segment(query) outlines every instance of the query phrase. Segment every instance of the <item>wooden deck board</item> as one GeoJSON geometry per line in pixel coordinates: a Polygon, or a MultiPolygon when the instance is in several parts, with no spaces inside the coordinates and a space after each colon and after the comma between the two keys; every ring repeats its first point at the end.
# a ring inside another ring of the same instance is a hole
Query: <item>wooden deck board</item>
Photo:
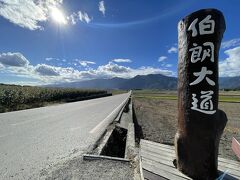
{"type": "MultiPolygon", "coordinates": [[[[157,179],[157,176],[159,176],[159,179],[191,179],[177,170],[174,166],[173,163],[173,159],[175,158],[175,154],[174,147],[172,146],[162,144],[153,142],[146,140],[141,140],[140,143],[140,153],[142,164],[143,171],[146,175],[145,179],[157,179]],[[151,176],[151,172],[153,173],[151,176]]],[[[228,174],[224,179],[240,179],[240,162],[235,161],[222,158],[218,158],[219,160],[218,165],[219,163],[219,169],[223,174],[226,170],[228,174]]]]}
{"type": "Polygon", "coordinates": [[[164,169],[164,165],[159,164],[149,161],[142,160],[142,164],[144,168],[145,169],[158,175],[164,177],[168,179],[175,180],[186,180],[186,178],[182,177],[180,173],[178,174],[175,173],[177,172],[171,172],[172,168],[167,168],[165,167],[164,169]]]}
{"type": "Polygon", "coordinates": [[[174,150],[175,149],[174,146],[172,146],[164,144],[154,142],[147,140],[141,139],[141,142],[145,144],[149,144],[154,146],[161,147],[168,149],[174,150]]]}
{"type": "Polygon", "coordinates": [[[158,162],[165,163],[165,164],[174,168],[175,168],[172,161],[173,161],[173,158],[170,158],[165,156],[161,156],[151,153],[147,151],[141,150],[141,153],[142,157],[148,158],[148,159],[157,161],[158,162]]]}
{"type": "Polygon", "coordinates": [[[148,171],[144,169],[143,171],[143,175],[145,180],[168,180],[166,178],[162,177],[161,177],[158,175],[152,172],[148,171]]]}

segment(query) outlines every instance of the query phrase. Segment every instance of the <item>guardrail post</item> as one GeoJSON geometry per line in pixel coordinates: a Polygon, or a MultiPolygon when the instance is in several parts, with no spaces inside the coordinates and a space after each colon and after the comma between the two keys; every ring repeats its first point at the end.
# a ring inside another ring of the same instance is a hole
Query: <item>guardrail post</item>
{"type": "Polygon", "coordinates": [[[178,77],[178,129],[175,137],[176,163],[178,169],[189,176],[195,179],[214,179],[217,175],[217,164],[219,141],[227,121],[226,113],[218,109],[218,54],[223,34],[225,30],[225,21],[221,12],[215,9],[202,9],[187,16],[178,23],[178,44],[179,48],[178,77]]]}

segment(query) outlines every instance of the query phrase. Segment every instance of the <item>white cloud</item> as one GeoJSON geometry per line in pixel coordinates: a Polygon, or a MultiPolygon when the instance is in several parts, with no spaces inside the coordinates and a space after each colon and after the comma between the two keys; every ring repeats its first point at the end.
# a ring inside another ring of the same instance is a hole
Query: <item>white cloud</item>
{"type": "Polygon", "coordinates": [[[47,61],[64,61],[58,58],[52,57],[48,57],[44,59],[47,61]]]}
{"type": "Polygon", "coordinates": [[[104,1],[100,1],[99,4],[99,11],[104,15],[105,15],[105,11],[106,11],[104,3],[104,1]]]}
{"type": "Polygon", "coordinates": [[[50,61],[54,59],[54,58],[49,57],[44,59],[47,61],[50,61]]]}
{"type": "Polygon", "coordinates": [[[80,60],[76,59],[75,61],[77,61],[81,66],[86,67],[90,64],[97,64],[95,62],[91,61],[80,60]]]}
{"type": "Polygon", "coordinates": [[[62,0],[37,0],[39,1],[33,0],[0,0],[0,16],[2,16],[11,22],[21,27],[31,29],[29,30],[43,29],[43,27],[38,23],[46,21],[49,15],[49,9],[52,7],[56,7],[62,4],[62,0]]]}
{"type": "Polygon", "coordinates": [[[160,56],[158,60],[158,62],[161,62],[167,59],[167,57],[165,56],[160,56]]]}
{"type": "Polygon", "coordinates": [[[160,69],[161,68],[146,67],[142,67],[134,69],[132,68],[119,65],[112,62],[109,62],[108,64],[101,66],[100,66],[95,70],[93,71],[96,73],[97,77],[107,78],[116,77],[127,78],[131,78],[137,75],[158,74],[168,75],[169,76],[174,74],[172,71],[160,69]]]}
{"type": "Polygon", "coordinates": [[[90,18],[88,14],[85,12],[83,12],[79,11],[78,13],[78,17],[80,21],[84,22],[89,23],[91,22],[93,18],[90,18]]]}
{"type": "Polygon", "coordinates": [[[76,24],[78,19],[78,15],[75,13],[72,14],[68,17],[66,18],[71,21],[71,24],[75,25],[76,24]]]}
{"type": "Polygon", "coordinates": [[[220,76],[232,77],[235,76],[240,76],[240,46],[224,51],[225,54],[229,56],[224,60],[221,62],[219,62],[219,70],[220,76]]]}
{"type": "Polygon", "coordinates": [[[59,76],[59,72],[58,74],[57,69],[56,67],[44,64],[39,64],[35,67],[35,71],[41,75],[46,76],[59,76]]]}
{"type": "Polygon", "coordinates": [[[165,67],[168,68],[172,67],[174,65],[170,64],[166,64],[165,67]]]}
{"type": "Polygon", "coordinates": [[[112,62],[109,62],[107,65],[99,66],[97,70],[101,72],[107,73],[107,72],[115,74],[114,73],[118,74],[131,72],[130,71],[130,68],[128,67],[118,65],[112,62]]]}
{"type": "Polygon", "coordinates": [[[160,66],[161,64],[161,68],[162,67],[165,69],[169,68],[173,66],[173,64],[170,64],[165,62],[161,62],[160,66]]]}
{"type": "Polygon", "coordinates": [[[4,69],[4,67],[0,62],[0,70],[4,69]]]}
{"type": "Polygon", "coordinates": [[[175,47],[171,47],[168,51],[168,53],[177,53],[178,51],[179,50],[175,47]]]}
{"type": "Polygon", "coordinates": [[[222,42],[221,45],[222,48],[224,49],[233,47],[240,46],[240,38],[236,38],[234,39],[222,42]]]}
{"type": "Polygon", "coordinates": [[[67,17],[68,21],[70,21],[72,25],[78,24],[76,23],[79,21],[89,23],[93,20],[93,17],[90,18],[88,14],[85,12],[79,11],[77,12],[78,13],[74,12],[69,16],[67,17]]]}
{"type": "Polygon", "coordinates": [[[4,53],[0,54],[0,63],[3,65],[11,66],[15,66],[20,67],[25,66],[29,64],[29,62],[22,54],[18,52],[14,53],[8,52],[9,53],[4,53]]]}
{"type": "MultiPolygon", "coordinates": [[[[107,63],[109,64],[102,65],[95,69],[91,68],[86,68],[82,71],[77,70],[72,67],[63,67],[55,66],[44,64],[38,64],[35,66],[31,65],[28,60],[24,63],[19,63],[17,67],[14,60],[13,63],[6,63],[9,65],[4,65],[0,62],[1,73],[5,73],[13,76],[20,77],[25,79],[31,79],[31,83],[34,79],[41,84],[46,84],[60,82],[69,82],[86,80],[100,78],[110,78],[114,77],[131,78],[137,75],[158,74],[171,75],[175,74],[171,71],[158,68],[151,67],[147,67],[133,68],[116,64],[112,62],[107,63]]],[[[91,61],[82,61],[83,65],[84,65],[95,64],[95,62],[91,61]]],[[[24,59],[22,54],[18,57],[22,57],[19,59],[24,59]]],[[[18,54],[16,53],[10,53],[13,54],[18,54]]],[[[28,83],[23,83],[26,84],[28,83]]]]}
{"type": "Polygon", "coordinates": [[[111,60],[114,62],[121,63],[129,63],[133,62],[129,59],[124,59],[120,58],[119,59],[115,59],[111,60]]]}

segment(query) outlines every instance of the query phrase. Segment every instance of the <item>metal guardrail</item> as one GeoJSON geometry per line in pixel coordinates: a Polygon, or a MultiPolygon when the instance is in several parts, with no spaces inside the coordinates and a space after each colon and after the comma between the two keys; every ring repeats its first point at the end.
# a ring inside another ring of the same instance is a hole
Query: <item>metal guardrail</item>
{"type": "Polygon", "coordinates": [[[101,133],[97,133],[101,135],[99,137],[101,138],[105,131],[108,126],[118,117],[119,113],[123,112],[121,111],[125,106],[128,102],[132,92],[130,91],[129,90],[127,98],[116,108],[100,123],[93,129],[89,132],[91,133],[99,132],[101,133]]]}

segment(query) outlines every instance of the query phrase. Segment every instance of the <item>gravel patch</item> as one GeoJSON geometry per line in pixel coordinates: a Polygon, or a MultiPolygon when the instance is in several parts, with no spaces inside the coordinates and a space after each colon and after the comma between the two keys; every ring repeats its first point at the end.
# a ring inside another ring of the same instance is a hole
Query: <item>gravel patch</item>
{"type": "Polygon", "coordinates": [[[49,173],[45,174],[41,179],[52,180],[56,179],[61,180],[75,180],[79,179],[84,180],[117,180],[115,179],[122,180],[128,180],[133,179],[134,175],[133,174],[133,169],[132,165],[128,162],[124,162],[109,160],[104,159],[96,160],[85,160],[84,161],[82,157],[80,158],[75,158],[59,166],[49,173]]]}

